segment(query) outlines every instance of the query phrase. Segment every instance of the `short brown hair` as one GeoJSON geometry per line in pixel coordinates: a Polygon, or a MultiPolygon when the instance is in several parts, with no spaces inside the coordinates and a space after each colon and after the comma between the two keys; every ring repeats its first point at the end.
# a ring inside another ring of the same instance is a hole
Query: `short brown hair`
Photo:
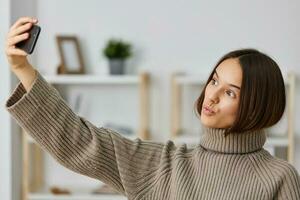
{"type": "Polygon", "coordinates": [[[221,62],[227,59],[233,58],[237,58],[242,69],[242,83],[238,109],[236,119],[232,126],[226,130],[226,134],[233,133],[231,132],[240,133],[246,131],[253,131],[269,127],[277,123],[281,118],[284,112],[286,104],[285,87],[284,81],[279,67],[275,61],[267,55],[254,49],[242,49],[230,52],[223,56],[217,63],[210,75],[201,94],[195,103],[196,112],[200,117],[203,102],[204,100],[206,87],[213,77],[214,72],[221,62]]]}

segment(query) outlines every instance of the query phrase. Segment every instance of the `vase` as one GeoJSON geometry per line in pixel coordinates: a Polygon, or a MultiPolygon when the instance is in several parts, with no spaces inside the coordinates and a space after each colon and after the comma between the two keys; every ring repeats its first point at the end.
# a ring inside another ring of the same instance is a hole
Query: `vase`
{"type": "Polygon", "coordinates": [[[110,74],[115,75],[119,75],[124,74],[124,71],[125,63],[123,59],[110,59],[109,62],[109,68],[110,74]]]}

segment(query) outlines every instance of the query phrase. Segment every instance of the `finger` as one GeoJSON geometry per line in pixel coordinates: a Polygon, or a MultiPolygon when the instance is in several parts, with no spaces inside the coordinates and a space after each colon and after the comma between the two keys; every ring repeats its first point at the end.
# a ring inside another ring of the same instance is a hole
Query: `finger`
{"type": "Polygon", "coordinates": [[[11,30],[15,29],[15,28],[19,27],[19,26],[29,22],[33,23],[37,23],[37,19],[30,17],[22,17],[20,18],[15,22],[11,28],[11,30]]]}
{"type": "Polygon", "coordinates": [[[12,29],[14,29],[24,24],[29,22],[34,23],[38,22],[37,21],[35,18],[29,17],[23,17],[19,18],[11,28],[12,29]]]}
{"type": "Polygon", "coordinates": [[[27,56],[28,54],[24,51],[20,49],[11,47],[11,48],[8,49],[6,53],[7,53],[8,56],[27,56]]]}
{"type": "Polygon", "coordinates": [[[26,32],[27,31],[31,29],[29,28],[31,28],[33,24],[31,23],[27,23],[23,25],[20,25],[22,26],[15,28],[17,29],[14,29],[10,32],[8,36],[11,37],[13,37],[21,34],[22,33],[26,32]]]}
{"type": "Polygon", "coordinates": [[[7,45],[9,47],[13,46],[19,42],[23,41],[29,38],[29,33],[24,33],[20,35],[18,35],[9,39],[7,45]]]}

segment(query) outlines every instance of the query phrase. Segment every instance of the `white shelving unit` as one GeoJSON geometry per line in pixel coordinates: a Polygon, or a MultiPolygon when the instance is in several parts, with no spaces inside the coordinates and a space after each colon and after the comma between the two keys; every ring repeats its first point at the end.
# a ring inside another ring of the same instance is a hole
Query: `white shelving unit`
{"type": "MultiPolygon", "coordinates": [[[[55,195],[50,193],[49,189],[44,188],[43,156],[44,152],[42,150],[29,135],[24,132],[22,141],[23,143],[23,169],[22,192],[22,200],[123,200],[128,199],[120,195],[104,194],[93,194],[87,190],[85,191],[69,188],[71,195],[55,195]],[[30,169],[34,169],[34,173],[30,174],[30,169]],[[33,162],[29,161],[33,160],[33,162]]],[[[129,136],[124,136],[134,140],[137,137],[144,139],[149,139],[150,135],[148,126],[149,102],[148,103],[149,95],[149,84],[150,78],[148,73],[145,72],[138,75],[111,75],[106,76],[86,75],[64,75],[44,76],[45,79],[57,89],[62,86],[67,86],[78,85],[82,86],[97,85],[137,85],[139,92],[139,129],[136,134],[129,136]]]]}
{"type": "Polygon", "coordinates": [[[84,85],[89,84],[127,84],[139,84],[141,80],[140,81],[141,77],[140,76],[128,75],[110,75],[105,76],[93,75],[55,75],[49,76],[45,76],[45,78],[49,83],[54,84],[61,84],[65,85],[76,84],[84,85]]]}
{"type": "MultiPolygon", "coordinates": [[[[200,140],[201,133],[195,133],[184,130],[181,126],[181,120],[182,113],[181,109],[182,99],[182,86],[188,86],[195,85],[204,88],[207,78],[201,75],[187,75],[183,73],[173,73],[171,81],[172,90],[171,129],[171,137],[174,142],[178,144],[185,143],[189,145],[197,145],[200,140]]],[[[286,88],[287,102],[287,106],[286,110],[287,114],[287,129],[285,133],[281,134],[269,134],[268,132],[268,137],[264,147],[267,149],[273,149],[277,147],[283,147],[287,148],[287,156],[286,160],[293,164],[294,160],[294,133],[295,135],[294,126],[294,108],[295,82],[295,78],[294,74],[290,73],[284,79],[286,88]]]]}

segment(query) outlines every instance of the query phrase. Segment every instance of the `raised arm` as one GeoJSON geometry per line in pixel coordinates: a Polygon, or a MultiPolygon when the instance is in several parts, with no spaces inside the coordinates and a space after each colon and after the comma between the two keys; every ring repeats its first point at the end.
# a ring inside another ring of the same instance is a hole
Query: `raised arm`
{"type": "Polygon", "coordinates": [[[13,47],[16,42],[24,38],[21,33],[25,28],[31,19],[29,18],[23,18],[14,24],[8,37],[7,56],[13,72],[17,75],[21,82],[17,87],[9,98],[6,104],[6,108],[22,128],[29,134],[62,165],[78,173],[103,181],[128,197],[132,197],[137,195],[152,183],[153,184],[159,170],[159,166],[165,166],[162,160],[170,161],[171,155],[175,147],[171,141],[164,144],[156,143],[148,141],[143,141],[139,139],[129,140],[113,130],[102,127],[98,128],[85,119],[77,115],[73,112],[62,98],[56,89],[46,82],[39,72],[31,67],[26,58],[26,53],[13,47]],[[17,32],[22,35],[16,36],[17,32]]]}

